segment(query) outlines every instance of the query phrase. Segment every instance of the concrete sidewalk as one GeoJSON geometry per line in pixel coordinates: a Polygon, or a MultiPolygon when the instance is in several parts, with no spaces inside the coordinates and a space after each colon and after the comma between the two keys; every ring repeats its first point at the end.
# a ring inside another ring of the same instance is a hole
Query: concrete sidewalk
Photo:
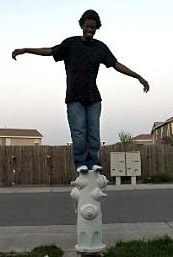
{"type": "MultiPolygon", "coordinates": [[[[17,251],[19,252],[32,250],[35,246],[55,244],[61,248],[65,251],[64,257],[72,257],[76,256],[74,248],[77,240],[76,235],[76,225],[57,225],[53,226],[4,226],[0,227],[0,252],[4,252],[17,251]]],[[[103,224],[103,240],[107,247],[115,244],[119,240],[128,241],[136,239],[150,239],[154,238],[158,236],[162,236],[167,235],[173,238],[173,221],[169,222],[165,222],[145,223],[125,223],[103,224]]],[[[73,187],[11,187],[7,188],[3,187],[5,188],[0,188],[0,193],[24,193],[57,192],[70,192],[73,187]]],[[[127,185],[116,186],[114,185],[108,185],[106,189],[107,191],[122,190],[146,190],[169,189],[173,189],[173,184],[146,185],[142,184],[135,185],[137,186],[127,185]]]]}
{"type": "MultiPolygon", "coordinates": [[[[0,227],[0,252],[10,252],[11,250],[19,252],[32,250],[34,247],[42,245],[48,245],[55,244],[61,248],[65,252],[64,257],[71,256],[76,256],[74,247],[76,243],[76,225],[57,225],[55,226],[22,226],[4,227],[0,227]]],[[[107,247],[115,244],[118,240],[128,241],[136,239],[152,239],[158,236],[162,236],[167,235],[173,238],[173,222],[161,222],[157,223],[128,223],[106,224],[103,225],[103,240],[107,247]]]]}

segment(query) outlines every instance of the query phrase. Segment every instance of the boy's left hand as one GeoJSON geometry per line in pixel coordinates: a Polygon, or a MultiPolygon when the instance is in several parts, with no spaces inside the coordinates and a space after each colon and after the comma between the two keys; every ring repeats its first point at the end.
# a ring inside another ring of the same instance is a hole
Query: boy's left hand
{"type": "Polygon", "coordinates": [[[138,78],[139,82],[143,85],[143,90],[146,94],[148,92],[150,87],[149,86],[148,82],[146,80],[141,77],[138,78]]]}

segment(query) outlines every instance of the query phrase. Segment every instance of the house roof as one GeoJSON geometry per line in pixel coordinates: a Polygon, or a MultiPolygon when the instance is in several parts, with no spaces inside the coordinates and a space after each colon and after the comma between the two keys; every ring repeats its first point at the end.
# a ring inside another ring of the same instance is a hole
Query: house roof
{"type": "Polygon", "coordinates": [[[164,122],[154,122],[153,127],[154,128],[162,124],[164,122]]]}
{"type": "Polygon", "coordinates": [[[170,122],[173,122],[173,117],[170,118],[163,122],[154,122],[154,124],[152,128],[151,134],[152,134],[154,130],[165,125],[166,124],[170,122]]]}
{"type": "Polygon", "coordinates": [[[41,138],[43,137],[41,133],[38,130],[34,129],[9,129],[5,128],[5,129],[0,128],[0,137],[30,137],[41,138]]]}
{"type": "Polygon", "coordinates": [[[141,134],[137,135],[138,136],[131,138],[134,140],[152,140],[152,136],[149,134],[141,134]]]}

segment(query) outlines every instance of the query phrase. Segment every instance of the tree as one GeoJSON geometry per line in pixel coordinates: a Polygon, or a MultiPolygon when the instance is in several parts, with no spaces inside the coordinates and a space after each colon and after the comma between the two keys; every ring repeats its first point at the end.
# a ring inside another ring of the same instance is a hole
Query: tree
{"type": "Polygon", "coordinates": [[[119,138],[121,143],[133,143],[132,135],[131,134],[127,132],[121,131],[119,134],[119,138]]]}

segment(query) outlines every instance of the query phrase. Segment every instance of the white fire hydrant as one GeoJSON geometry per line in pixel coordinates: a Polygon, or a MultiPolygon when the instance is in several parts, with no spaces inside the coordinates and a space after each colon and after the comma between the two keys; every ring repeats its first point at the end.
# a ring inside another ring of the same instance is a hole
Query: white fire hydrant
{"type": "Polygon", "coordinates": [[[93,171],[94,170],[89,170],[88,174],[79,174],[75,181],[70,183],[76,187],[71,190],[71,196],[76,205],[77,217],[77,243],[75,247],[76,251],[82,253],[99,253],[103,251],[106,247],[102,240],[102,216],[101,209],[100,200],[102,196],[106,196],[106,194],[102,192],[102,189],[105,188],[108,182],[107,178],[105,176],[93,171]]]}

